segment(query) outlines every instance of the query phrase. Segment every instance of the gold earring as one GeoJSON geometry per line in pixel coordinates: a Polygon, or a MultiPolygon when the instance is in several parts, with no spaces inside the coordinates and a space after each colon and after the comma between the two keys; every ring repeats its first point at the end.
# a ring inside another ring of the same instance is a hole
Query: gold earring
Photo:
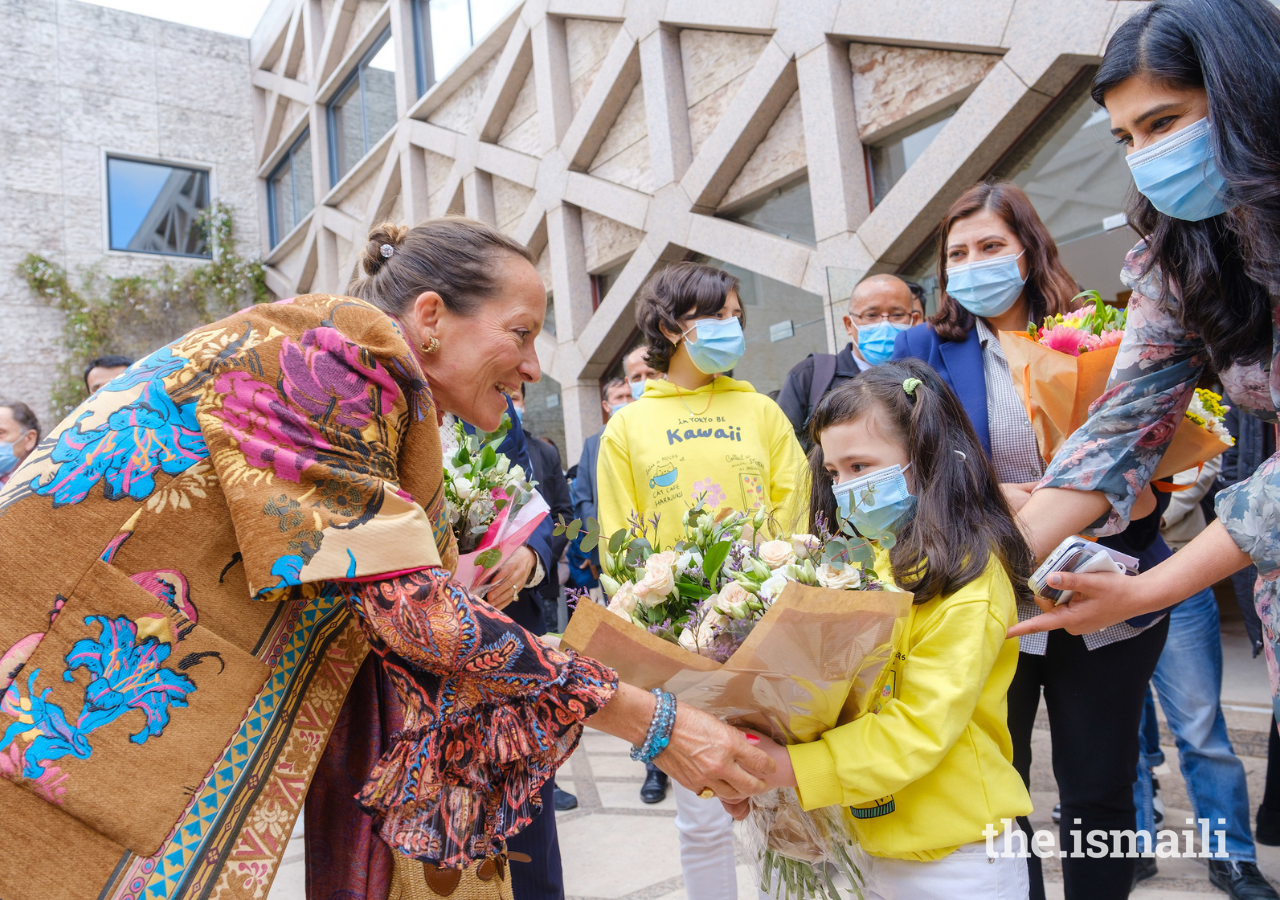
{"type": "Polygon", "coordinates": [[[422,348],[425,353],[432,354],[436,353],[440,348],[440,343],[437,337],[433,336],[430,337],[428,342],[424,344],[422,348]]]}

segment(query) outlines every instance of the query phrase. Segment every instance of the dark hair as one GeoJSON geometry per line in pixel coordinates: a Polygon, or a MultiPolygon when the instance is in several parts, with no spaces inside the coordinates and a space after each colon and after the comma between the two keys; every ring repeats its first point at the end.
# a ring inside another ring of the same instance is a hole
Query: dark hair
{"type": "Polygon", "coordinates": [[[616,377],[606,382],[601,389],[601,396],[602,400],[607,401],[608,393],[615,388],[621,387],[629,389],[629,384],[624,378],[616,377]]]}
{"type": "MultiPolygon", "coordinates": [[[[739,279],[725,271],[708,265],[690,262],[677,262],[663,269],[651,277],[641,290],[636,307],[636,323],[645,336],[647,347],[646,362],[654,370],[666,372],[676,347],[662,331],[662,326],[673,331],[681,331],[678,320],[690,315],[714,316],[724,307],[729,292],[739,290],[739,279]]],[[[746,323],[745,308],[740,319],[744,327],[746,323]]]]}
{"type": "Polygon", "coordinates": [[[19,401],[12,401],[0,399],[0,407],[8,408],[15,420],[24,430],[34,431],[38,442],[41,436],[40,424],[37,417],[27,404],[19,401]]]}
{"type": "Polygon", "coordinates": [[[128,357],[120,355],[106,355],[90,360],[85,367],[83,373],[83,379],[87,388],[89,374],[95,368],[126,368],[132,365],[136,361],[128,357]]]}
{"type": "Polygon", "coordinates": [[[914,516],[904,525],[890,554],[896,584],[914,593],[917,604],[955,591],[982,575],[992,552],[1000,559],[1019,598],[1032,598],[1027,582],[1034,560],[1000,488],[998,478],[959,400],[931,367],[918,360],[906,359],[873,367],[829,392],[817,405],[808,426],[813,447],[808,454],[811,479],[810,526],[816,534],[820,515],[828,524],[838,520],[830,475],[825,469],[820,437],[825,430],[872,413],[885,434],[907,449],[918,500],[914,516]],[[921,382],[909,395],[902,385],[909,377],[921,382]]]}
{"type": "Polygon", "coordinates": [[[1264,0],[1156,0],[1123,23],[1109,42],[1090,91],[1094,100],[1104,106],[1106,93],[1139,73],[1171,87],[1206,90],[1209,108],[1210,138],[1217,167],[1224,178],[1228,212],[1195,223],[1160,214],[1141,192],[1131,191],[1126,210],[1130,225],[1146,240],[1150,252],[1143,275],[1157,265],[1163,277],[1161,300],[1170,300],[1177,285],[1181,323],[1204,339],[1214,367],[1221,371],[1235,363],[1259,363],[1272,353],[1271,294],[1280,292],[1280,127],[1275,120],[1280,101],[1280,12],[1264,0]]]}
{"type": "Polygon", "coordinates": [[[913,301],[919,304],[922,314],[926,314],[927,310],[927,305],[925,292],[923,287],[919,284],[910,280],[902,279],[912,293],[913,301]]]}
{"type": "Polygon", "coordinates": [[[474,315],[482,302],[495,297],[499,289],[494,263],[507,253],[534,264],[534,257],[527,248],[488,225],[462,217],[451,216],[428,220],[411,228],[384,222],[371,231],[361,257],[362,276],[356,274],[348,287],[348,294],[371,303],[391,315],[401,315],[420,294],[429,291],[439,293],[449,311],[464,316],[474,315]]]}
{"type": "Polygon", "coordinates": [[[1061,263],[1056,244],[1023,190],[1011,181],[979,182],[966,191],[952,204],[943,218],[938,239],[938,279],[941,294],[937,311],[929,320],[940,338],[951,341],[964,341],[974,326],[975,317],[946,293],[947,277],[947,247],[950,232],[955,223],[983,210],[993,212],[1001,218],[1025,247],[1028,278],[1024,289],[1030,320],[1038,323],[1048,316],[1073,310],[1072,300],[1077,293],[1077,285],[1061,263]]]}

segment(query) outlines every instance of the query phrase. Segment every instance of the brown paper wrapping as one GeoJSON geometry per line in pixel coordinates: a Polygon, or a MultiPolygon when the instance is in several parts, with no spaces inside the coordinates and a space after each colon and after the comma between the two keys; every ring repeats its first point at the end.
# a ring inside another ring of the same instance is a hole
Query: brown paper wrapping
{"type": "Polygon", "coordinates": [[[560,644],[615,668],[621,681],[646,689],[662,687],[686,702],[734,724],[750,725],[785,743],[808,742],[830,728],[856,718],[865,710],[910,607],[913,595],[899,591],[843,591],[790,583],[736,652],[722,665],[660,638],[591,602],[578,605],[560,644]]]}
{"type": "MultiPolygon", "coordinates": [[[[1090,405],[1104,393],[1119,347],[1114,346],[1083,353],[1078,357],[1042,346],[1025,332],[1000,332],[999,337],[1015,388],[1027,411],[1042,456],[1048,464],[1070,435],[1088,419],[1090,405]]],[[[1206,462],[1222,453],[1229,445],[1207,430],[1184,417],[1152,479],[1168,477],[1206,462]]]]}

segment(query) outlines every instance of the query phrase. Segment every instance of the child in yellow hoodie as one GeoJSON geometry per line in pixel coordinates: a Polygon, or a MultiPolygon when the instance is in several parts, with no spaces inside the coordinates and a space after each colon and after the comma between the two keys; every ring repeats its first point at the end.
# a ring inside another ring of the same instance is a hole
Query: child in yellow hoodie
{"type": "Polygon", "coordinates": [[[737,279],[725,271],[694,263],[677,263],[657,273],[643,289],[637,308],[637,321],[648,343],[648,365],[666,374],[665,380],[649,380],[639,401],[626,405],[611,417],[601,439],[597,468],[599,521],[605,538],[625,526],[633,511],[647,518],[659,514],[658,541],[667,548],[682,536],[682,515],[701,497],[711,509],[753,510],[762,506],[770,510],[776,529],[786,534],[796,529],[805,507],[805,458],[784,413],[772,399],[757,393],[750,383],[721,374],[737,364],[745,352],[744,312],[737,293],[737,279]]]}
{"type": "MultiPolygon", "coordinates": [[[[813,530],[847,521],[876,549],[876,573],[914,594],[914,603],[870,711],[809,743],[783,748],[762,737],[758,741],[778,762],[777,784],[796,787],[803,807],[844,806],[861,846],[871,855],[868,900],[1021,900],[1029,894],[1026,858],[1003,854],[1005,838],[993,840],[995,855],[989,857],[987,840],[1033,806],[1013,763],[1005,697],[1017,665],[1018,641],[1006,639],[1007,627],[1016,620],[1016,598],[1026,591],[1033,558],[1015,524],[991,466],[958,400],[930,366],[913,359],[877,366],[825,396],[810,422],[813,530]]],[[[1018,851],[1030,837],[1014,836],[1011,846],[1018,851]]],[[[745,803],[729,811],[745,815],[745,803]]]]}
{"type": "MultiPolygon", "coordinates": [[[[648,380],[642,397],[613,414],[602,436],[597,466],[598,518],[606,538],[625,526],[634,512],[649,520],[658,515],[657,543],[670,548],[682,535],[682,515],[701,497],[710,509],[749,510],[766,507],[778,532],[790,533],[805,513],[805,460],[788,419],[774,401],[757,393],[749,383],[724,376],[743,357],[745,315],[737,291],[738,279],[721,269],[683,261],[667,267],[649,279],[638,300],[636,318],[646,340],[648,365],[666,375],[665,380],[648,380]]],[[[690,900],[733,900],[737,894],[732,820],[716,799],[703,799],[676,784],[677,817],[685,888],[690,900]]],[[[645,782],[660,786],[665,777],[654,766],[645,782]]]]}

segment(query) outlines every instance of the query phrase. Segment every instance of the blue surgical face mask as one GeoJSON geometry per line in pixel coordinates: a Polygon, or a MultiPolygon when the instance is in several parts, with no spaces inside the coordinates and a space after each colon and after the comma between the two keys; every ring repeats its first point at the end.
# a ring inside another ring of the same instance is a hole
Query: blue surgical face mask
{"type": "Polygon", "coordinates": [[[1001,315],[1012,307],[1023,290],[1026,281],[1021,274],[1017,261],[1023,254],[1019,253],[1015,256],[1004,256],[948,268],[946,293],[972,314],[982,319],[1001,315]]]}
{"type": "Polygon", "coordinates": [[[0,475],[7,475],[16,468],[19,462],[16,456],[13,443],[4,442],[0,442],[0,475]]]}
{"type": "Polygon", "coordinates": [[[886,549],[894,547],[898,533],[915,512],[916,497],[909,492],[904,473],[910,467],[910,463],[905,467],[895,465],[833,486],[841,521],[850,523],[865,539],[877,542],[886,549]]]}
{"type": "Polygon", "coordinates": [[[610,416],[617,414],[622,408],[629,404],[623,403],[619,404],[610,404],[610,416]]]}
{"type": "Polygon", "coordinates": [[[696,368],[705,374],[714,375],[731,370],[745,353],[745,341],[740,320],[736,315],[725,319],[699,319],[685,334],[688,353],[696,368]],[[687,340],[687,335],[696,329],[698,335],[696,340],[687,340]]]}
{"type": "Polygon", "coordinates": [[[640,399],[644,392],[646,380],[642,379],[641,380],[630,383],[630,388],[633,399],[637,400],[640,399]]]}
{"type": "Polygon", "coordinates": [[[521,408],[514,405],[511,406],[511,410],[514,415],[515,423],[522,423],[522,416],[523,412],[521,408]]]}
{"type": "Polygon", "coordinates": [[[1129,154],[1127,158],[1137,188],[1164,215],[1187,221],[1199,221],[1225,212],[1224,193],[1225,179],[1217,168],[1210,139],[1209,120],[1201,119],[1189,126],[1147,147],[1129,154]]]}
{"type": "Polygon", "coordinates": [[[898,334],[911,326],[907,324],[898,324],[882,321],[873,325],[857,326],[858,339],[857,343],[859,351],[867,362],[873,365],[879,365],[889,360],[893,352],[895,341],[898,334]]]}

